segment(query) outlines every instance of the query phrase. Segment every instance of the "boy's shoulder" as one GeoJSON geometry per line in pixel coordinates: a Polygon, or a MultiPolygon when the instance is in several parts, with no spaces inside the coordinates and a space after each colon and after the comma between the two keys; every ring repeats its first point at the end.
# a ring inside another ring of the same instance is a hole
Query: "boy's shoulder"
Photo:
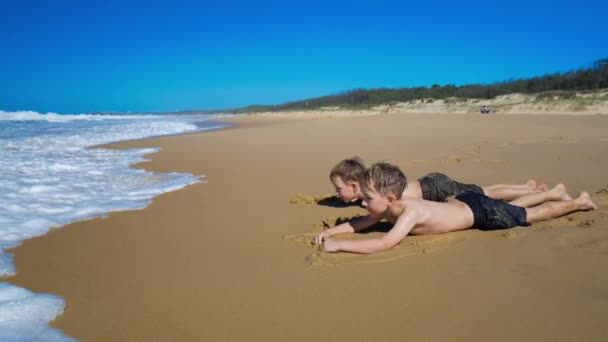
{"type": "Polygon", "coordinates": [[[420,214],[429,213],[439,209],[447,203],[440,202],[436,202],[423,199],[419,198],[404,198],[399,201],[403,207],[403,208],[399,216],[420,214]]]}
{"type": "Polygon", "coordinates": [[[424,202],[430,202],[425,200],[417,198],[409,197],[405,197],[397,201],[398,209],[396,213],[399,217],[407,215],[411,215],[415,214],[420,211],[425,209],[428,205],[424,202]]]}
{"type": "Polygon", "coordinates": [[[406,209],[409,208],[414,208],[421,207],[433,202],[421,198],[411,197],[404,197],[398,201],[403,204],[406,209]]]}

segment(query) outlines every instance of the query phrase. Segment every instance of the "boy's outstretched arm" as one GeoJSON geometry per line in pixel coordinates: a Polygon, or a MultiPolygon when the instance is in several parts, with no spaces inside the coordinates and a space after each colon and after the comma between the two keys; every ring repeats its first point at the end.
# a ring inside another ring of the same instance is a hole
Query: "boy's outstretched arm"
{"type": "Polygon", "coordinates": [[[355,253],[368,254],[384,251],[392,248],[402,241],[405,237],[418,222],[418,214],[414,210],[401,216],[390,231],[382,237],[372,239],[360,240],[344,240],[326,239],[320,246],[321,250],[328,252],[337,252],[342,251],[355,253]]]}
{"type": "Polygon", "coordinates": [[[326,230],[316,235],[313,242],[317,245],[322,245],[325,240],[332,236],[340,234],[357,232],[366,228],[370,227],[381,220],[381,218],[374,218],[369,215],[359,217],[343,223],[326,230]]]}

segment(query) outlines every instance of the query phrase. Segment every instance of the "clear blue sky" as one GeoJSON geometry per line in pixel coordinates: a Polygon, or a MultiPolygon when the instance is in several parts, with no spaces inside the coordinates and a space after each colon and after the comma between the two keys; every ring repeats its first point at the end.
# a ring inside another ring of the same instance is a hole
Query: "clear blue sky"
{"type": "Polygon", "coordinates": [[[231,108],[254,104],[273,104],[336,93],[356,88],[429,86],[433,84],[453,84],[485,83],[566,71],[590,65],[595,60],[608,57],[608,1],[575,1],[434,1],[272,1],[58,1],[0,0],[0,111],[33,110],[41,112],[78,113],[94,111],[162,111],[231,108]]]}

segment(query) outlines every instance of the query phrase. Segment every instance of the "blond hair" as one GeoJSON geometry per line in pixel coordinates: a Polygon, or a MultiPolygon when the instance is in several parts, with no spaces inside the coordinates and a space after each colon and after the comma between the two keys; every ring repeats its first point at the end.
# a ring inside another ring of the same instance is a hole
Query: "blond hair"
{"type": "Polygon", "coordinates": [[[330,181],[338,177],[344,182],[350,182],[354,181],[360,183],[365,172],[365,167],[362,159],[356,156],[351,158],[345,159],[343,160],[333,167],[330,173],[330,181]]]}
{"type": "Polygon", "coordinates": [[[389,194],[393,194],[396,199],[400,199],[407,185],[407,178],[398,166],[383,162],[373,164],[364,174],[363,177],[362,187],[369,189],[372,188],[386,198],[389,194]]]}

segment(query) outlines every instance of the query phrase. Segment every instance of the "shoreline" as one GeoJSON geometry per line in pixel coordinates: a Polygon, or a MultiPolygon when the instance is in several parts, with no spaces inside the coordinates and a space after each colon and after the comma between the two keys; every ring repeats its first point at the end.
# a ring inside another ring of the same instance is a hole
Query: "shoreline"
{"type": "Polygon", "coordinates": [[[584,188],[593,194],[608,184],[602,173],[608,162],[601,158],[608,142],[606,116],[553,114],[552,123],[537,114],[525,115],[471,115],[469,121],[447,113],[429,117],[427,113],[347,117],[286,117],[255,115],[227,118],[239,123],[224,129],[101,145],[112,148],[159,147],[160,151],[145,157],[151,160],[133,166],[157,172],[183,172],[206,175],[205,182],[160,195],[142,210],[110,213],[109,217],[77,222],[25,242],[14,250],[18,274],[5,280],[33,291],[57,294],[67,300],[66,312],[51,325],[83,340],[236,340],[249,339],[292,340],[373,339],[389,341],[407,336],[416,338],[494,340],[497,332],[506,339],[569,341],[571,336],[600,341],[608,332],[598,316],[608,308],[605,302],[595,301],[608,284],[607,277],[594,274],[606,265],[605,201],[602,196],[598,212],[578,214],[532,226],[532,230],[514,228],[515,238],[505,238],[500,233],[484,234],[474,230],[417,240],[428,252],[407,245],[379,257],[321,254],[300,244],[324,217],[353,215],[361,210],[290,204],[290,199],[298,193],[317,194],[332,191],[326,173],[341,158],[359,154],[368,162],[385,159],[400,165],[408,175],[418,176],[431,171],[443,171],[458,179],[479,183],[514,182],[534,176],[548,183],[565,182],[574,193],[584,188]],[[369,313],[389,313],[384,320],[369,321],[359,316],[357,306],[369,313]],[[444,332],[434,330],[428,318],[435,317],[446,324],[444,332]],[[553,271],[558,266],[579,276],[574,280],[553,271]],[[574,291],[570,299],[559,297],[564,290],[574,291]],[[365,144],[353,132],[367,132],[365,144]],[[490,318],[489,308],[505,307],[490,318]],[[576,225],[591,221],[584,229],[576,225]]]}

